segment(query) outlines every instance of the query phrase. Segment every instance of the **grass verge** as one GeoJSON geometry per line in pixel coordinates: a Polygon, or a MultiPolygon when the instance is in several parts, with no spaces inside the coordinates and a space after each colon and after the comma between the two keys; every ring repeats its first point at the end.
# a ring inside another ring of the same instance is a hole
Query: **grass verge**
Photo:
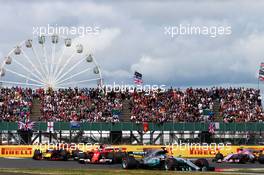
{"type": "Polygon", "coordinates": [[[7,174],[28,174],[33,175],[38,174],[42,175],[43,174],[56,175],[60,174],[67,175],[175,175],[204,175],[208,175],[212,174],[216,175],[231,175],[235,173],[229,172],[231,173],[227,172],[222,173],[218,172],[189,172],[169,171],[163,171],[155,170],[157,171],[151,170],[123,170],[103,169],[62,169],[48,168],[50,169],[44,168],[24,168],[26,169],[20,168],[0,168],[0,173],[7,174]]]}

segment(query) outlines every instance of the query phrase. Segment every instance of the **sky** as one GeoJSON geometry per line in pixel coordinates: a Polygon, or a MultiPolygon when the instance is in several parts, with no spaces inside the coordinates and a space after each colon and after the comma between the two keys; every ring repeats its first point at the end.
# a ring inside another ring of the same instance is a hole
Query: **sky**
{"type": "MultiPolygon", "coordinates": [[[[85,36],[80,39],[86,50],[92,53],[102,70],[104,83],[133,83],[133,74],[135,70],[143,74],[144,84],[163,84],[169,87],[208,86],[230,85],[235,86],[241,85],[256,86],[258,81],[257,79],[260,62],[264,61],[264,1],[249,0],[243,1],[232,0],[228,1],[172,1],[168,0],[162,1],[152,0],[118,1],[34,1],[12,0],[14,1],[0,1],[0,54],[2,58],[18,43],[33,36],[33,27],[52,25],[73,27],[84,26],[99,27],[100,31],[97,36],[85,36]],[[205,27],[222,26],[231,28],[231,34],[212,37],[205,35],[177,35],[173,37],[166,35],[165,27],[184,25],[205,27]]],[[[14,67],[12,69],[17,70],[22,68],[14,67]]]]}

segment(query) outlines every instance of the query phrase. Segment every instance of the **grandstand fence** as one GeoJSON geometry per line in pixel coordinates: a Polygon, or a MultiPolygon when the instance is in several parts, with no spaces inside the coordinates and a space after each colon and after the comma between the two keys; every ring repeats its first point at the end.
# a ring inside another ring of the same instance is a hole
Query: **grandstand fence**
{"type": "MultiPolygon", "coordinates": [[[[55,140],[59,142],[63,141],[66,142],[91,142],[110,143],[143,144],[161,144],[179,142],[211,142],[220,143],[218,142],[230,143],[234,145],[245,144],[251,144],[251,145],[264,143],[264,123],[217,123],[214,133],[208,133],[210,123],[177,123],[173,122],[157,123],[148,123],[148,129],[144,131],[143,123],[122,122],[116,123],[95,123],[85,122],[79,123],[78,127],[72,127],[71,122],[54,122],[52,133],[47,131],[48,126],[46,122],[36,122],[33,128],[29,137],[30,142],[36,142],[34,141],[43,142],[47,137],[50,142],[55,140]]],[[[11,141],[15,144],[21,144],[25,143],[19,136],[18,127],[18,123],[14,122],[0,122],[0,143],[3,143],[4,139],[9,145],[11,141]]]]}

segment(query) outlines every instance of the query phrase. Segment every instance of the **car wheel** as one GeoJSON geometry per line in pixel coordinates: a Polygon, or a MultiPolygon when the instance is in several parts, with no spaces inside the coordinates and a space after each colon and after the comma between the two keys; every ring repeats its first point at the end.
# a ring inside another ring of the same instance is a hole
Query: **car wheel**
{"type": "Polygon", "coordinates": [[[221,153],[217,153],[214,159],[216,161],[214,162],[219,162],[219,160],[223,160],[224,158],[223,154],[221,153]]]}
{"type": "Polygon", "coordinates": [[[205,170],[209,168],[209,163],[206,159],[202,158],[198,159],[193,163],[201,169],[201,170],[205,170]]]}
{"type": "Polygon", "coordinates": [[[166,160],[164,165],[164,169],[167,170],[173,170],[178,169],[177,166],[177,162],[174,158],[170,158],[166,160]]]}
{"type": "Polygon", "coordinates": [[[247,155],[241,155],[240,157],[239,155],[238,161],[239,163],[244,164],[248,161],[248,159],[247,155]]]}
{"type": "Polygon", "coordinates": [[[134,169],[138,167],[138,163],[137,160],[133,157],[125,157],[127,158],[123,158],[122,163],[122,167],[125,169],[134,169]]]}
{"type": "Polygon", "coordinates": [[[106,158],[109,159],[113,160],[112,161],[111,163],[116,163],[116,159],[115,154],[116,153],[111,152],[107,153],[107,154],[106,158]]]}
{"type": "Polygon", "coordinates": [[[41,154],[40,150],[35,150],[34,152],[33,159],[36,160],[41,160],[42,158],[42,152],[41,154]]]}
{"type": "Polygon", "coordinates": [[[115,155],[115,163],[121,163],[123,158],[124,158],[126,154],[122,152],[116,152],[115,155]]]}
{"type": "Polygon", "coordinates": [[[260,164],[264,164],[264,154],[260,154],[258,160],[260,164]]]}
{"type": "Polygon", "coordinates": [[[92,159],[92,158],[94,154],[93,152],[87,152],[89,153],[85,153],[85,158],[88,159],[92,159]]]}
{"type": "Polygon", "coordinates": [[[68,160],[68,155],[67,151],[63,150],[61,150],[59,154],[60,154],[60,159],[66,161],[68,160]]]}
{"type": "Polygon", "coordinates": [[[80,159],[77,161],[81,164],[85,164],[85,160],[84,159],[80,159]]]}

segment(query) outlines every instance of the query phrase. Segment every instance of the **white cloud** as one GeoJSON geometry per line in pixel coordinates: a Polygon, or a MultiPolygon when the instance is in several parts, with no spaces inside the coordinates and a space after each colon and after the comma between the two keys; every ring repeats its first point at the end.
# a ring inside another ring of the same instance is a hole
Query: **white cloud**
{"type": "Polygon", "coordinates": [[[116,28],[108,28],[104,29],[100,29],[100,32],[97,34],[88,34],[83,36],[77,37],[72,40],[72,46],[71,48],[66,50],[65,54],[66,56],[70,56],[72,53],[76,51],[76,47],[79,43],[80,44],[83,46],[83,55],[91,54],[96,56],[97,53],[104,50],[112,44],[113,44],[113,40],[117,38],[120,33],[120,29],[116,28]]]}

